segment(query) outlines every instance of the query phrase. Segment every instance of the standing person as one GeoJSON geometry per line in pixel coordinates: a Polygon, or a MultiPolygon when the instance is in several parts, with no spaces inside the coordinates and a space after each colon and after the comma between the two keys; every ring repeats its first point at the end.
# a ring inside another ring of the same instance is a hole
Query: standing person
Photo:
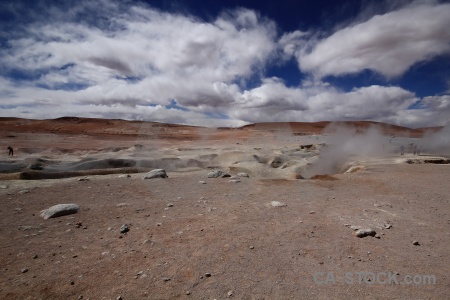
{"type": "Polygon", "coordinates": [[[15,155],[14,154],[14,151],[12,147],[10,146],[8,146],[7,150],[9,150],[9,151],[8,155],[11,156],[15,155]]]}
{"type": "Polygon", "coordinates": [[[404,155],[404,151],[405,149],[403,145],[400,146],[400,151],[401,155],[404,155]]]}

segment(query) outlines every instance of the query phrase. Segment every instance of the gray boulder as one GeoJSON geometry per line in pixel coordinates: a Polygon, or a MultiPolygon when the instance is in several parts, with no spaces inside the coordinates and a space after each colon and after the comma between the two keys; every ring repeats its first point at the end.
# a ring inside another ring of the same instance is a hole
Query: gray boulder
{"type": "Polygon", "coordinates": [[[360,229],[356,231],[356,236],[360,238],[362,238],[368,236],[375,236],[376,234],[375,230],[371,229],[372,228],[369,228],[365,229],[360,229]]]}
{"type": "Polygon", "coordinates": [[[165,170],[163,169],[154,169],[146,174],[143,179],[161,178],[168,178],[168,177],[165,170]]]}
{"type": "Polygon", "coordinates": [[[215,170],[213,171],[209,173],[208,173],[207,177],[210,178],[217,178],[221,177],[222,178],[227,177],[231,177],[231,175],[230,174],[220,170],[215,170]]]}
{"type": "Polygon", "coordinates": [[[78,212],[80,208],[80,206],[76,204],[57,204],[45,210],[41,210],[40,216],[44,218],[45,219],[54,218],[66,215],[73,214],[78,212]]]}

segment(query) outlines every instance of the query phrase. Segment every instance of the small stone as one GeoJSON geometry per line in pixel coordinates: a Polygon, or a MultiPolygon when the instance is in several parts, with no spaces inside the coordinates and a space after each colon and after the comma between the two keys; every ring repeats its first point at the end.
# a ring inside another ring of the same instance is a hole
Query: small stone
{"type": "Polygon", "coordinates": [[[128,224],[123,224],[125,225],[122,225],[120,229],[120,233],[124,233],[123,234],[128,232],[129,230],[128,224]]]}
{"type": "Polygon", "coordinates": [[[24,226],[22,225],[18,227],[18,230],[25,231],[30,230],[34,228],[33,226],[24,226]]]}
{"type": "Polygon", "coordinates": [[[250,174],[243,172],[239,173],[238,172],[237,176],[242,177],[247,177],[248,179],[249,175],[250,174]]]}
{"type": "Polygon", "coordinates": [[[146,174],[143,179],[163,178],[168,178],[168,177],[165,170],[163,169],[154,169],[146,174]]]}
{"type": "Polygon", "coordinates": [[[200,184],[208,184],[204,181],[199,181],[200,184]]]}
{"type": "Polygon", "coordinates": [[[81,300],[83,299],[83,296],[81,295],[76,299],[81,300]]]}
{"type": "Polygon", "coordinates": [[[251,246],[248,248],[253,249],[254,249],[254,246],[251,246]]]}
{"type": "Polygon", "coordinates": [[[157,226],[161,226],[163,224],[161,223],[156,223],[157,226]]]}
{"type": "Polygon", "coordinates": [[[274,207],[283,207],[287,206],[287,205],[281,202],[277,201],[271,201],[271,205],[274,207]]]}
{"type": "Polygon", "coordinates": [[[38,255],[36,253],[33,257],[33,259],[37,259],[38,257],[38,255]]]}
{"type": "Polygon", "coordinates": [[[208,173],[207,177],[210,178],[216,178],[220,177],[222,178],[227,177],[231,177],[231,175],[230,174],[220,170],[217,170],[213,171],[209,173],[208,173]]]}
{"type": "Polygon", "coordinates": [[[184,294],[189,295],[192,293],[190,291],[185,291],[187,292],[184,294]]]}
{"type": "Polygon", "coordinates": [[[26,194],[30,192],[29,190],[25,189],[18,192],[18,194],[22,194],[20,195],[25,194],[26,194]]]}
{"type": "Polygon", "coordinates": [[[167,207],[173,207],[175,205],[173,203],[169,203],[168,205],[167,203],[167,207]]]}
{"type": "Polygon", "coordinates": [[[419,246],[421,244],[417,241],[413,241],[413,245],[419,246]]]}
{"type": "Polygon", "coordinates": [[[205,272],[205,277],[211,277],[212,276],[211,273],[207,272],[206,274],[205,272]]]}
{"type": "Polygon", "coordinates": [[[310,211],[309,214],[314,214],[316,212],[314,211],[310,211]]]}
{"type": "Polygon", "coordinates": [[[232,179],[234,180],[229,180],[230,183],[240,183],[241,181],[237,179],[232,179]]]}
{"type": "Polygon", "coordinates": [[[25,273],[29,271],[28,268],[23,268],[22,270],[21,268],[21,273],[25,273]]]}
{"type": "Polygon", "coordinates": [[[76,283],[74,281],[70,281],[70,285],[74,285],[76,283]]]}
{"type": "Polygon", "coordinates": [[[167,282],[171,280],[172,279],[168,277],[164,277],[161,279],[165,282],[167,282]]]}
{"type": "Polygon", "coordinates": [[[362,238],[368,236],[375,236],[376,234],[375,230],[371,229],[372,228],[369,228],[365,229],[360,229],[356,231],[356,236],[360,238],[362,238]]]}
{"type": "Polygon", "coordinates": [[[40,216],[44,218],[45,219],[54,218],[67,215],[76,213],[80,210],[80,206],[72,203],[73,204],[58,204],[51,207],[40,212],[40,216]]]}
{"type": "Polygon", "coordinates": [[[234,296],[233,295],[233,290],[232,292],[231,290],[227,292],[227,296],[230,297],[234,296]]]}
{"type": "Polygon", "coordinates": [[[117,300],[123,300],[123,299],[120,295],[119,297],[118,295],[117,300]]]}
{"type": "Polygon", "coordinates": [[[90,179],[88,178],[79,178],[78,181],[90,181],[90,179]]]}

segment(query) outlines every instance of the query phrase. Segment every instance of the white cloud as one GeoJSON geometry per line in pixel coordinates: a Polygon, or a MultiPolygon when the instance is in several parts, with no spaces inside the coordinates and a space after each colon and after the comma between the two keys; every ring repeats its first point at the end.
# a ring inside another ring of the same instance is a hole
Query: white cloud
{"type": "Polygon", "coordinates": [[[371,120],[410,126],[440,125],[448,121],[449,109],[448,96],[425,97],[422,109],[408,109],[411,105],[420,100],[412,93],[399,87],[367,86],[344,92],[319,79],[323,75],[357,72],[369,67],[389,77],[405,71],[411,64],[448,50],[449,31],[442,29],[449,21],[441,16],[448,10],[449,5],[420,4],[374,17],[365,22],[338,31],[326,39],[317,42],[314,32],[295,31],[277,36],[275,24],[251,10],[243,9],[224,12],[209,23],[191,16],[162,12],[142,5],[126,6],[121,2],[101,0],[94,5],[89,1],[80,1],[62,14],[60,9],[49,9],[50,13],[42,18],[35,14],[36,21],[8,35],[8,47],[0,48],[0,115],[33,118],[51,118],[67,116],[138,119],[209,126],[239,126],[251,122],[280,121],[371,120]],[[296,87],[289,87],[279,78],[265,78],[264,71],[268,65],[286,61],[296,55],[302,68],[320,76],[306,81],[296,87]],[[7,74],[14,71],[23,74],[28,80],[14,79],[7,74]],[[90,15],[93,11],[97,13],[84,22],[78,22],[80,14],[90,15]],[[251,89],[245,85],[256,78],[262,82],[251,89]],[[174,100],[183,109],[165,108],[174,100]],[[314,49],[309,54],[304,49],[314,49]]]}
{"type": "MultiPolygon", "coordinates": [[[[205,23],[187,16],[160,12],[144,6],[134,6],[119,14],[117,6],[103,5],[102,16],[108,16],[112,25],[104,28],[94,27],[88,24],[57,21],[55,25],[52,20],[36,22],[28,27],[25,34],[16,39],[10,39],[11,48],[2,50],[0,62],[6,69],[18,69],[29,74],[43,74],[34,83],[54,87],[64,84],[86,85],[90,87],[84,91],[75,93],[66,93],[66,97],[75,101],[99,102],[104,104],[139,99],[141,103],[166,104],[173,98],[179,99],[180,105],[193,106],[209,101],[210,106],[221,106],[221,101],[228,102],[230,97],[217,97],[221,83],[231,83],[240,79],[249,77],[265,66],[276,48],[274,24],[258,16],[254,11],[241,9],[221,14],[214,22],[205,23]]],[[[59,90],[54,93],[46,90],[45,95],[51,100],[59,97],[59,90]]],[[[27,96],[29,100],[35,98],[31,94],[27,96]]]]}
{"type": "MultiPolygon", "coordinates": [[[[298,88],[288,88],[278,81],[272,79],[266,81],[262,86],[249,91],[244,91],[240,97],[241,105],[236,109],[230,109],[230,116],[249,122],[265,122],[298,120],[312,122],[316,121],[367,120],[378,121],[382,120],[397,124],[402,124],[400,117],[413,104],[418,100],[413,93],[398,87],[371,86],[357,89],[347,92],[343,92],[320,82],[316,83],[307,82],[298,88]]],[[[442,118],[435,118],[436,123],[442,122],[442,118]]],[[[414,125],[414,121],[407,124],[414,125]]],[[[417,123],[425,120],[419,119],[417,123]]]]}
{"type": "Polygon", "coordinates": [[[294,52],[302,69],[313,73],[320,78],[329,75],[340,75],[359,72],[368,69],[378,72],[387,77],[393,77],[401,75],[413,65],[418,62],[427,60],[438,55],[450,53],[450,4],[433,4],[419,2],[419,4],[415,3],[401,9],[381,15],[377,15],[364,22],[343,28],[326,38],[318,40],[312,51],[308,51],[298,45],[302,37],[285,36],[289,41],[286,53],[294,52]]]}

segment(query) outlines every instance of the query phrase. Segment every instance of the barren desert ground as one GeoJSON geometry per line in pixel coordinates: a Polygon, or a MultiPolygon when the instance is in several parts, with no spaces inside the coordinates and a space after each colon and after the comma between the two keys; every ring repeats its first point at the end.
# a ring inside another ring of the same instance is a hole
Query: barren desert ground
{"type": "Polygon", "coordinates": [[[371,131],[368,123],[353,123],[337,136],[324,131],[325,123],[292,123],[258,124],[238,129],[215,129],[151,123],[71,118],[42,121],[2,118],[0,122],[0,218],[0,299],[350,299],[449,299],[450,295],[450,217],[449,152],[444,148],[426,148],[431,142],[421,137],[427,129],[410,130],[378,123],[379,130],[371,131]],[[43,220],[39,212],[54,205],[76,203],[81,207],[77,213],[43,220]],[[152,169],[165,169],[169,178],[142,179],[152,169]],[[210,178],[207,174],[216,170],[227,172],[231,177],[210,178]],[[420,155],[413,155],[411,143],[419,145],[420,155]],[[6,147],[14,146],[14,157],[9,156],[6,147]],[[366,237],[356,237],[365,230],[370,229],[366,237]],[[402,144],[405,148],[404,156],[399,153],[402,144]]]}

